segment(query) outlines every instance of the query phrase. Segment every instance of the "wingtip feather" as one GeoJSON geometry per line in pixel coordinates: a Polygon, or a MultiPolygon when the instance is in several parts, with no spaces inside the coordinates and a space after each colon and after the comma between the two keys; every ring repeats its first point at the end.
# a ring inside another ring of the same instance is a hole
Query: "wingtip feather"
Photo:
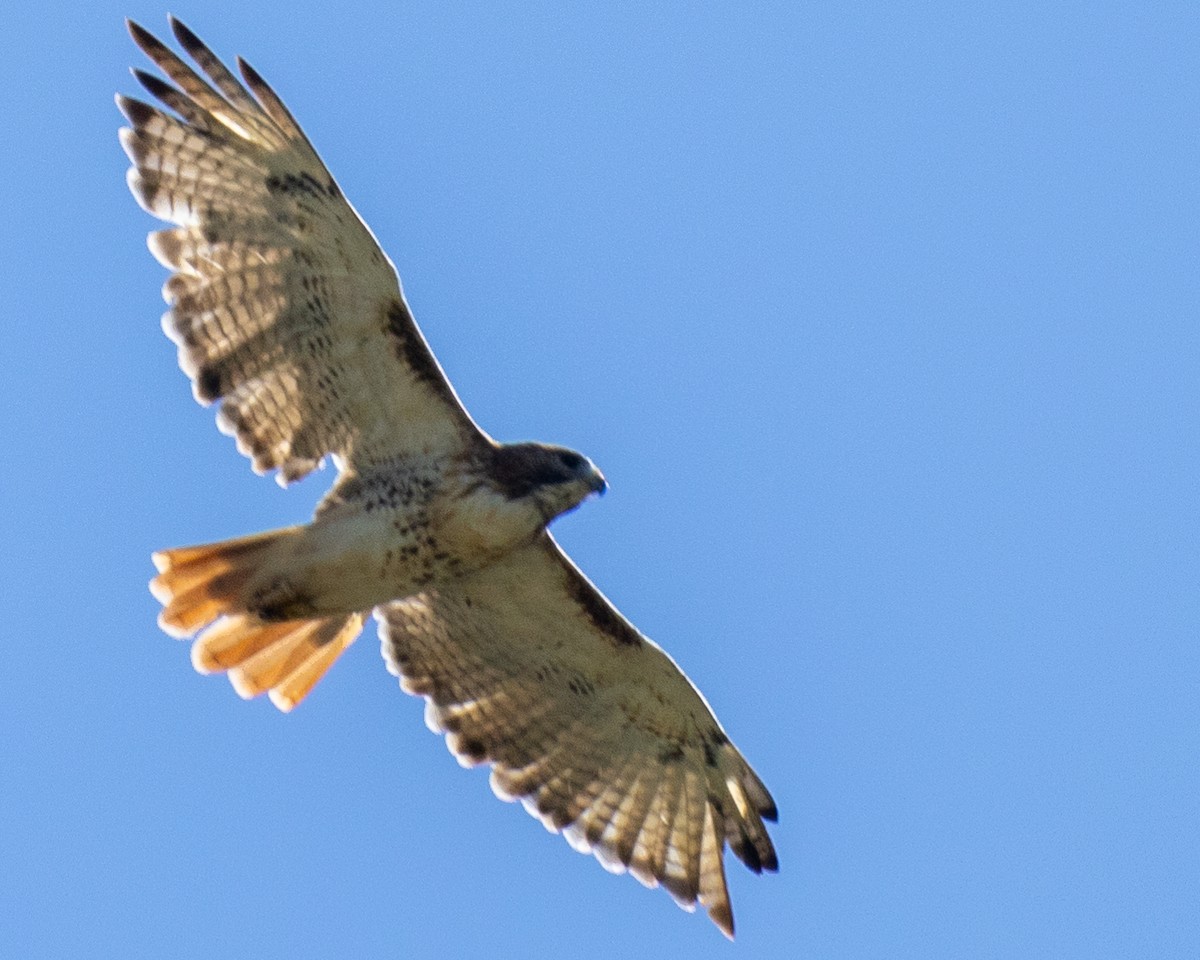
{"type": "Polygon", "coordinates": [[[155,111],[152,106],[142,101],[117,93],[114,98],[117,107],[134,128],[142,127],[153,118],[155,111]]]}
{"type": "Polygon", "coordinates": [[[265,81],[255,68],[241,56],[237,55],[235,59],[237,66],[243,77],[251,86],[258,85],[266,85],[265,81]]]}
{"type": "Polygon", "coordinates": [[[193,46],[205,46],[196,34],[181,20],[173,14],[168,13],[167,17],[169,25],[174,36],[186,50],[193,46]]]}
{"type": "Polygon", "coordinates": [[[141,86],[158,99],[163,100],[179,93],[176,89],[159,77],[141,68],[133,67],[131,73],[141,86]]]}
{"type": "Polygon", "coordinates": [[[214,60],[218,59],[208,46],[201,38],[184,23],[173,15],[168,15],[168,19],[173,35],[186,52],[204,69],[204,59],[214,60]]]}
{"type": "Polygon", "coordinates": [[[157,62],[158,58],[155,53],[166,49],[162,43],[148,30],[132,19],[126,19],[126,26],[136,45],[148,56],[157,62]]]}
{"type": "Polygon", "coordinates": [[[715,905],[707,911],[709,917],[727,939],[735,942],[735,929],[732,911],[728,902],[715,905]]]}
{"type": "Polygon", "coordinates": [[[145,37],[152,37],[152,35],[134,19],[127,17],[125,20],[125,25],[127,30],[136,43],[141,46],[140,38],[145,37]]]}

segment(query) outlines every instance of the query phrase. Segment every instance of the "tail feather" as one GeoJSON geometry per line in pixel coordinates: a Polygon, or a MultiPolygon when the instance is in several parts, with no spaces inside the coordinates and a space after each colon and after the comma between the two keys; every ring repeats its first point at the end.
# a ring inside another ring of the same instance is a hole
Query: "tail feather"
{"type": "Polygon", "coordinates": [[[206,674],[226,671],[243,665],[283,637],[296,630],[296,623],[289,621],[265,625],[249,615],[232,614],[223,617],[214,623],[197,638],[192,647],[192,663],[197,672],[206,674]]]}
{"type": "Polygon", "coordinates": [[[225,606],[220,599],[208,593],[204,586],[200,586],[172,598],[160,613],[158,619],[159,626],[167,633],[178,638],[187,637],[220,615],[225,606]]]}
{"type": "Polygon", "coordinates": [[[227,672],[236,691],[246,699],[268,691],[273,703],[286,713],[297,705],[360,633],[366,615],[361,613],[285,621],[265,620],[246,610],[253,582],[270,564],[272,549],[284,539],[296,535],[301,528],[289,528],[224,542],[162,551],[152,556],[159,573],[150,583],[151,592],[165,606],[159,617],[160,626],[170,634],[184,638],[207,626],[193,644],[192,663],[200,673],[227,672]]]}
{"type": "Polygon", "coordinates": [[[265,623],[251,616],[237,615],[224,617],[198,638],[193,648],[193,662],[201,672],[226,671],[236,692],[246,700],[266,692],[281,711],[288,712],[300,703],[362,630],[365,614],[356,613],[345,617],[338,616],[322,619],[265,623]]]}
{"type": "Polygon", "coordinates": [[[165,606],[159,617],[159,625],[166,632],[177,637],[187,637],[224,613],[244,609],[251,578],[260,571],[273,548],[285,540],[297,535],[302,528],[292,527],[216,543],[172,549],[155,553],[152,558],[159,573],[150,583],[151,593],[165,606]]]}
{"type": "Polygon", "coordinates": [[[360,613],[352,615],[343,622],[334,619],[324,621],[322,627],[313,638],[317,644],[315,648],[298,668],[292,671],[269,691],[270,700],[281,711],[288,712],[301,702],[345,650],[360,635],[365,617],[360,613]]]}
{"type": "Polygon", "coordinates": [[[231,565],[233,560],[277,542],[283,537],[295,534],[302,530],[301,525],[258,533],[215,543],[176,548],[154,552],[152,559],[158,571],[164,573],[200,563],[210,563],[220,559],[231,565]]]}
{"type": "Polygon", "coordinates": [[[317,648],[314,635],[325,625],[327,621],[301,621],[282,624],[287,629],[276,639],[270,639],[251,656],[229,671],[229,678],[238,694],[245,699],[250,699],[274,688],[295,671],[302,667],[317,648]]]}

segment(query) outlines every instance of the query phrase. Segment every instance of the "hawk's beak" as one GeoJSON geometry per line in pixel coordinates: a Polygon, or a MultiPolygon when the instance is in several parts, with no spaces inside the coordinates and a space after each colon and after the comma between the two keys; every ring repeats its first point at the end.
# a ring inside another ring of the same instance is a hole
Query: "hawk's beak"
{"type": "Polygon", "coordinates": [[[608,485],[602,473],[593,465],[591,465],[591,470],[588,478],[588,482],[591,490],[598,495],[602,495],[606,492],[608,485]]]}

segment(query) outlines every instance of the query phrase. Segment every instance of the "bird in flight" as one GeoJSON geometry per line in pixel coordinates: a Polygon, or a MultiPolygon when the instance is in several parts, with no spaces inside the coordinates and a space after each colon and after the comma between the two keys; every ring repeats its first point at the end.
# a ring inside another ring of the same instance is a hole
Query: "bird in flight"
{"type": "Polygon", "coordinates": [[[131,37],[168,79],[134,69],[136,78],[162,107],[117,95],[128,124],[119,138],[131,161],[128,186],[143,209],[175,226],[149,234],[150,251],[169,271],[163,324],[201,405],[217,404],[217,423],[260,474],[275,471],[281,485],[300,479],[331,457],[338,474],[309,523],[216,543],[160,551],[150,589],[164,607],[158,621],[170,635],[194,637],[191,660],[200,673],[225,672],[246,699],[264,693],[284,712],[296,706],[360,633],[369,613],[377,619],[385,662],[405,691],[426,698],[426,722],[465,766],[489,764],[491,786],[614,872],[629,872],[648,887],[662,885],[685,910],[700,904],[729,938],[734,928],[722,857],[726,846],[754,872],[777,870],[777,857],[763,822],[778,816],[771,795],[723,730],[703,697],[668,655],[633,626],[566,556],[546,527],[607,485],[596,465],[576,451],[541,443],[497,443],[466,412],[414,321],[394,268],[277,94],[240,58],[240,81],[185,24],[171,18],[173,34],[196,68],[132,21],[131,37]]]}

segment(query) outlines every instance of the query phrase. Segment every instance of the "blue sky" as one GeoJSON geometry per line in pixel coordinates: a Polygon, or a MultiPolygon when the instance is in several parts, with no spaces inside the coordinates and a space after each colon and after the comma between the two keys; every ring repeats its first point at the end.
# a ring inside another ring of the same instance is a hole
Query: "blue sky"
{"type": "Polygon", "coordinates": [[[457,766],[383,668],[371,632],[292,716],[237,699],[224,681],[193,674],[185,647],[156,630],[149,552],[304,520],[330,474],[285,491],[255,476],[197,405],[158,326],[163,272],[144,249],[151,222],[127,195],[112,92],[137,90],[125,67],[143,62],[121,26],[125,14],[164,34],[166,8],[103,2],[9,9],[0,64],[5,89],[4,350],[0,424],[9,455],[0,520],[4,665],[0,673],[0,956],[121,958],[491,956],[1154,958],[1193,956],[1200,936],[1200,646],[1200,344],[1198,271],[1200,9],[1193,4],[719,3],[194,3],[174,10],[226,58],[243,53],[281,93],[399,267],[419,321],[470,410],[495,437],[568,443],[596,460],[613,489],[554,527],[581,567],[696,680],[779,801],[780,875],[755,877],[729,862],[738,944],[629,879],[611,877],[457,766]]]}

